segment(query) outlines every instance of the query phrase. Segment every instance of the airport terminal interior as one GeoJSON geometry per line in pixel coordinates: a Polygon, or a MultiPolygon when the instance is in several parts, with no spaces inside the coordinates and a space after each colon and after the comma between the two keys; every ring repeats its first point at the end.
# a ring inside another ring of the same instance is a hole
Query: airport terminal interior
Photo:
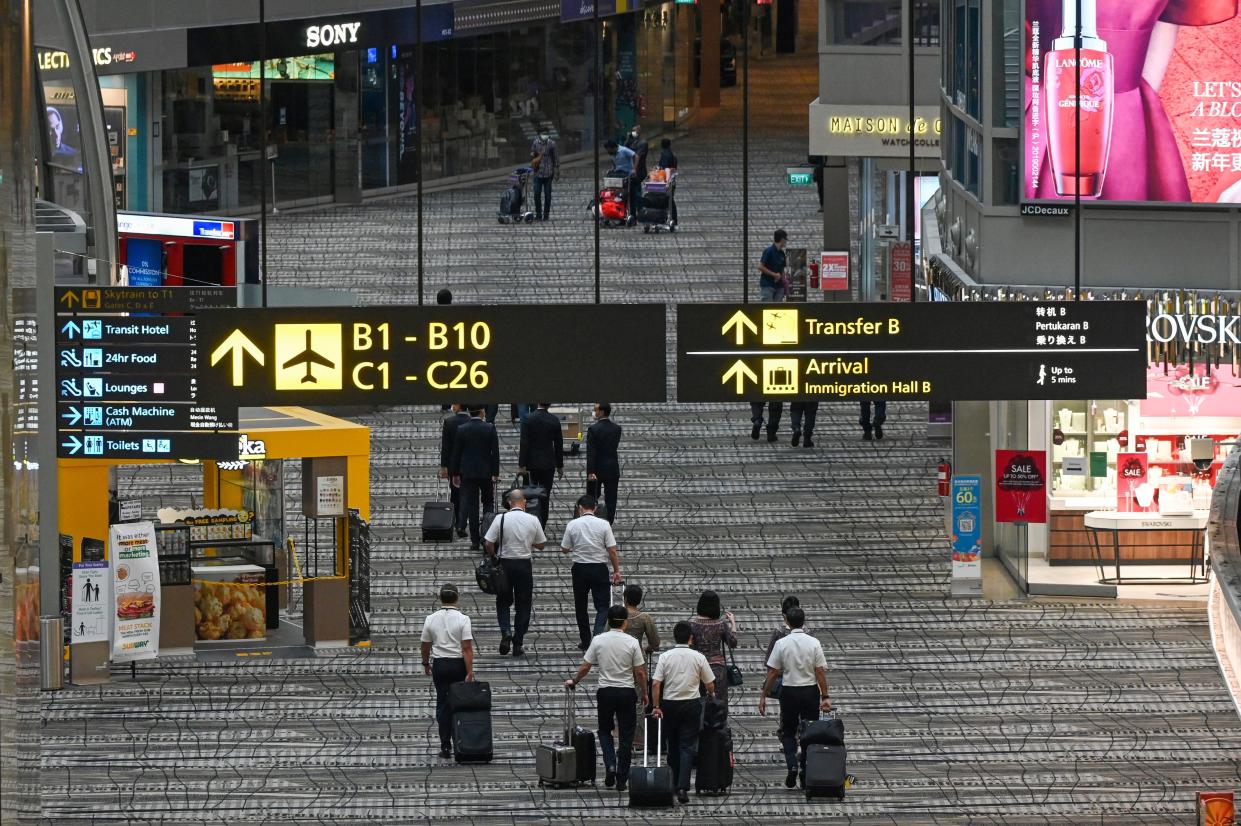
{"type": "Polygon", "coordinates": [[[1241,22],[1233,2],[741,0],[226,2],[128,4],[117,0],[0,0],[0,396],[4,396],[0,605],[0,824],[539,824],[1232,824],[1241,778],[1241,436],[1241,114],[1230,108],[1241,22]],[[609,606],[635,630],[644,613],[661,644],[606,630],[609,606]],[[522,554],[532,555],[528,631],[523,628],[522,554]],[[680,652],[680,622],[698,635],[680,652]]]}

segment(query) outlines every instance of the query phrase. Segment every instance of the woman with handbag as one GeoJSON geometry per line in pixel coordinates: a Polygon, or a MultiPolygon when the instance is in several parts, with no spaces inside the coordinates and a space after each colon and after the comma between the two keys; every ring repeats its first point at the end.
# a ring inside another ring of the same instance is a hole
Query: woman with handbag
{"type": "Polygon", "coordinates": [[[722,611],[719,594],[712,590],[704,590],[697,603],[697,615],[690,620],[693,639],[692,647],[706,657],[715,675],[715,693],[720,700],[727,704],[729,687],[738,687],[741,683],[741,673],[734,663],[728,664],[729,656],[738,643],[736,622],[733,613],[722,611]]]}

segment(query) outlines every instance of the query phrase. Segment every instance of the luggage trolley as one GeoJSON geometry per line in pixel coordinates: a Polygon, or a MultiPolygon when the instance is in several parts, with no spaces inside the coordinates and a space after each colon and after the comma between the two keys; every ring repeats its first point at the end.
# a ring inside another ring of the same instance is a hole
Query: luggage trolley
{"type": "Polygon", "coordinates": [[[583,430],[582,423],[585,418],[580,408],[572,406],[551,406],[548,411],[561,421],[563,438],[567,451],[571,456],[579,453],[583,438],[583,430]]]}
{"type": "Polygon", "coordinates": [[[501,197],[498,215],[498,221],[502,224],[532,223],[535,217],[534,212],[528,209],[529,197],[529,179],[534,170],[528,166],[522,166],[515,169],[507,178],[507,186],[501,197]]]}
{"type": "Polygon", "coordinates": [[[638,218],[643,227],[643,233],[657,233],[661,231],[676,232],[677,225],[671,216],[671,208],[675,196],[676,180],[676,172],[668,173],[665,179],[656,179],[654,171],[641,185],[641,201],[638,218]]]}

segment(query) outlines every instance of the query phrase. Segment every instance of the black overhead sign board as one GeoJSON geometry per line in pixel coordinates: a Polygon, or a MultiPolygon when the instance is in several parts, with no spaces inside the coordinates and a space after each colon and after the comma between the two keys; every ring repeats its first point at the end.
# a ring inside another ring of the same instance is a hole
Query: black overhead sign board
{"type": "Polygon", "coordinates": [[[1012,400],[1030,399],[1145,398],[1145,304],[1139,301],[1110,302],[1021,302],[885,304],[678,304],[678,402],[717,402],[747,400],[854,399],[1012,400]]]}
{"type": "Polygon", "coordinates": [[[188,316],[164,317],[157,313],[195,311],[205,307],[236,306],[236,288],[170,288],[87,287],[56,289],[57,310],[55,337],[58,455],[63,458],[236,459],[238,454],[237,406],[223,406],[202,397],[198,385],[197,320],[188,316]],[[142,313],[138,315],[111,315],[107,313],[142,313]]]}
{"type": "Polygon", "coordinates": [[[555,399],[657,402],[666,400],[666,350],[665,305],[569,305],[413,306],[255,309],[205,312],[198,315],[199,397],[232,406],[401,404],[555,399]]]}

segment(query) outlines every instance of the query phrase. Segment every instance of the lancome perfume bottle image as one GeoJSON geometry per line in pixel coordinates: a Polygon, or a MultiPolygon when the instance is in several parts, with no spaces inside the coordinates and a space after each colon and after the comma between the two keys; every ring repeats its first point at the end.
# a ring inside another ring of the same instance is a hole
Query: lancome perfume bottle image
{"type": "Polygon", "coordinates": [[[1097,197],[1101,194],[1111,146],[1114,104],[1114,58],[1107,50],[1107,45],[1096,33],[1096,0],[1063,0],[1063,24],[1061,36],[1055,39],[1045,57],[1044,84],[1049,153],[1056,191],[1061,196],[1097,197]],[[1080,113],[1080,163],[1074,136],[1080,113]],[[1078,37],[1078,7],[1081,11],[1080,37],[1078,37]],[[1081,60],[1079,94],[1077,59],[1081,60]]]}

